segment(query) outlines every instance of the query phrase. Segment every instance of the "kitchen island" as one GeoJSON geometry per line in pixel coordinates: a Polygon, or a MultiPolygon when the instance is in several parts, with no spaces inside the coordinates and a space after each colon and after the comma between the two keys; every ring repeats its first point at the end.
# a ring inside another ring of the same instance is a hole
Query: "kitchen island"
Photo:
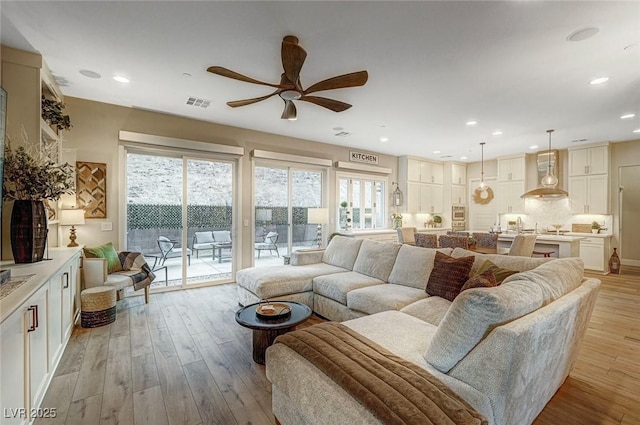
{"type": "MultiPolygon", "coordinates": [[[[536,240],[534,250],[539,251],[545,251],[552,250],[555,252],[550,256],[559,258],[574,257],[580,257],[580,241],[586,238],[583,236],[569,235],[538,234],[536,240]]],[[[501,233],[498,239],[498,248],[509,248],[517,233],[501,233]]]]}

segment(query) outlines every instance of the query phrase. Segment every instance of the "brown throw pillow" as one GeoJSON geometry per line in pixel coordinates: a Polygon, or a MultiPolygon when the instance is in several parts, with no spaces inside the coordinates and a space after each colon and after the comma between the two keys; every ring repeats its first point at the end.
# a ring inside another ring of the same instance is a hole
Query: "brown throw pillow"
{"type": "Polygon", "coordinates": [[[483,273],[488,270],[491,270],[495,276],[496,284],[499,285],[508,277],[514,274],[518,273],[518,271],[508,269],[499,267],[490,260],[486,260],[479,268],[476,274],[478,275],[483,273]]]}
{"type": "Polygon", "coordinates": [[[473,264],[475,257],[471,256],[458,258],[451,257],[440,252],[436,252],[434,262],[434,266],[429,278],[426,288],[426,292],[432,296],[439,296],[452,302],[460,292],[462,287],[469,278],[469,272],[473,264]]]}
{"type": "Polygon", "coordinates": [[[460,293],[468,289],[477,288],[489,288],[497,286],[496,278],[492,271],[493,270],[487,270],[482,273],[476,274],[466,281],[462,287],[460,293]]]}

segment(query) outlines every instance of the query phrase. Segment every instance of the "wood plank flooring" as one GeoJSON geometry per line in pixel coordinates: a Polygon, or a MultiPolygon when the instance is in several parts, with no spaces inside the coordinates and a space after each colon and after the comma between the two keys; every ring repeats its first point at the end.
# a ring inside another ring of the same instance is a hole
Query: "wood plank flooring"
{"type": "MultiPolygon", "coordinates": [[[[234,314],[237,309],[235,284],[182,291],[152,294],[150,304],[144,304],[143,297],[126,298],[118,303],[117,320],[113,324],[93,329],[75,329],[41,407],[57,408],[57,418],[36,420],[36,425],[194,425],[207,424],[230,425],[274,425],[275,421],[271,412],[270,384],[265,376],[264,367],[251,361],[251,331],[235,324],[234,314]]],[[[640,268],[623,267],[621,275],[589,275],[601,279],[603,283],[578,361],[570,376],[536,420],[534,425],[628,425],[640,423],[640,268]]],[[[320,318],[313,316],[304,326],[321,322],[320,318]]]]}

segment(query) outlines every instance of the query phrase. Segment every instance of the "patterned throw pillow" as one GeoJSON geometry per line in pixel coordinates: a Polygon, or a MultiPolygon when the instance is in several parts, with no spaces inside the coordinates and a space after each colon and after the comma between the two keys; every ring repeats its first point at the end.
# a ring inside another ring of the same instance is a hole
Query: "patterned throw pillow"
{"type": "Polygon", "coordinates": [[[84,248],[84,254],[86,258],[105,258],[107,262],[107,270],[108,274],[118,271],[123,270],[117,253],[112,243],[111,242],[97,247],[91,248],[84,248]]]}
{"type": "Polygon", "coordinates": [[[487,259],[480,267],[475,275],[481,274],[488,270],[491,270],[495,276],[496,284],[499,285],[508,277],[514,274],[518,273],[518,271],[502,268],[498,266],[491,261],[487,259]]]}
{"type": "Polygon", "coordinates": [[[436,252],[434,262],[434,266],[429,278],[426,288],[426,292],[432,296],[439,296],[452,302],[460,292],[462,287],[469,278],[469,273],[473,264],[475,257],[471,256],[458,258],[451,257],[440,252],[436,252]]]}
{"type": "Polygon", "coordinates": [[[493,272],[490,269],[475,275],[468,279],[462,287],[460,293],[468,289],[477,288],[489,288],[497,286],[496,278],[493,272]]]}

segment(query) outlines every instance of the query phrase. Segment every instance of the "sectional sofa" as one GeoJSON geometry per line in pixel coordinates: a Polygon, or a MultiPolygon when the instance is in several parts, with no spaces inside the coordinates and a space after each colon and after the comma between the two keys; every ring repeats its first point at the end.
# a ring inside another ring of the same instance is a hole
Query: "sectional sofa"
{"type": "MultiPolygon", "coordinates": [[[[399,356],[427,370],[488,419],[488,423],[499,425],[531,424],[573,368],[595,302],[600,282],[596,279],[584,279],[582,262],[579,258],[547,259],[475,254],[459,248],[439,250],[456,258],[475,255],[471,276],[488,260],[501,267],[519,271],[497,287],[468,289],[451,301],[427,294],[425,290],[433,265],[436,250],[396,244],[354,239],[335,236],[326,250],[292,253],[291,265],[241,270],[237,275],[239,302],[244,304],[264,299],[292,300],[307,303],[318,315],[337,321],[399,356]]],[[[272,383],[273,413],[283,425],[304,424],[380,424],[380,420],[310,362],[283,344],[275,344],[267,350],[267,377],[272,383]]]]}

